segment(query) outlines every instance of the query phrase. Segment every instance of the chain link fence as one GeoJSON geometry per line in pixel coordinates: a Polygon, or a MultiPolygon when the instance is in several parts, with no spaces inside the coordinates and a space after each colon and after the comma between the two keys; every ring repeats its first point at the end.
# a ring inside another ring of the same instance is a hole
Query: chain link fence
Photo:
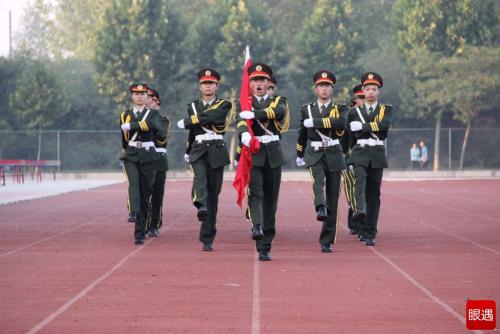
{"type": "MultiPolygon", "coordinates": [[[[70,130],[30,131],[16,131],[0,130],[0,159],[37,159],[38,148],[40,143],[40,159],[61,161],[61,171],[83,172],[98,171],[117,171],[121,169],[121,140],[119,131],[92,131],[70,130]]],[[[471,128],[464,158],[464,169],[500,169],[500,128],[471,128]]],[[[429,153],[428,169],[433,167],[435,133],[435,129],[391,129],[386,145],[389,165],[392,170],[405,170],[410,168],[410,149],[413,144],[425,140],[429,153]]],[[[439,165],[441,170],[453,170],[458,169],[460,156],[465,132],[463,128],[443,128],[440,133],[439,140],[439,165]]],[[[183,158],[187,137],[187,130],[171,130],[168,147],[169,164],[171,169],[186,169],[186,164],[183,158]]],[[[285,169],[295,169],[297,130],[292,129],[283,135],[282,146],[288,162],[285,169]]],[[[235,131],[231,131],[224,136],[232,157],[238,141],[235,131]]]]}

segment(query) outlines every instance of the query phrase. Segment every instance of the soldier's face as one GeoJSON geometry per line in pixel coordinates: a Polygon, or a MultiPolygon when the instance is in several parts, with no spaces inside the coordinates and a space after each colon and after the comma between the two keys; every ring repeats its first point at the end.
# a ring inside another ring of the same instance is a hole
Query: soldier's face
{"type": "Polygon", "coordinates": [[[260,97],[266,95],[268,90],[269,80],[266,78],[256,78],[250,80],[250,87],[253,94],[260,97]]]}
{"type": "Polygon", "coordinates": [[[355,106],[358,107],[362,105],[364,102],[366,100],[361,98],[357,97],[355,99],[355,106]]]}
{"type": "Polygon", "coordinates": [[[333,86],[329,84],[320,84],[316,86],[315,90],[318,97],[323,100],[327,100],[330,99],[333,94],[333,86]]]}
{"type": "Polygon", "coordinates": [[[377,85],[367,85],[369,86],[365,86],[363,90],[364,92],[365,100],[370,104],[371,104],[377,101],[379,93],[379,89],[377,85]]]}
{"type": "Polygon", "coordinates": [[[203,96],[212,97],[210,96],[215,96],[217,91],[218,85],[217,83],[213,82],[202,82],[204,83],[200,83],[200,91],[203,96]]]}
{"type": "Polygon", "coordinates": [[[267,89],[267,93],[270,97],[274,97],[275,93],[275,87],[270,85],[269,85],[267,89]]]}
{"type": "Polygon", "coordinates": [[[148,107],[154,109],[158,109],[158,105],[156,101],[153,99],[151,99],[150,103],[149,101],[148,107]]]}
{"type": "Polygon", "coordinates": [[[147,96],[145,103],[148,107],[152,107],[153,102],[154,104],[153,97],[149,95],[148,95],[147,96]]]}
{"type": "Polygon", "coordinates": [[[132,95],[132,99],[134,104],[138,106],[141,106],[145,104],[147,98],[147,94],[144,92],[133,92],[132,95]]]}

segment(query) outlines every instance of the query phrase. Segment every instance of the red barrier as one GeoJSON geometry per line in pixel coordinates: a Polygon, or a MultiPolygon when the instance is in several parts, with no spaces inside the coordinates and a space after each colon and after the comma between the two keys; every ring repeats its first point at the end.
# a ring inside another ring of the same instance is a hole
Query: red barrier
{"type": "MultiPolygon", "coordinates": [[[[5,167],[13,168],[12,179],[13,177],[13,182],[20,183],[24,183],[24,169],[29,167],[29,176],[31,180],[35,180],[35,176],[37,182],[42,182],[42,175],[41,168],[46,167],[57,167],[61,166],[60,160],[26,160],[22,159],[18,160],[8,159],[10,160],[0,160],[0,175],[1,181],[3,186],[5,186],[5,167]]],[[[56,179],[55,168],[53,171],[53,177],[55,181],[56,179]]]]}

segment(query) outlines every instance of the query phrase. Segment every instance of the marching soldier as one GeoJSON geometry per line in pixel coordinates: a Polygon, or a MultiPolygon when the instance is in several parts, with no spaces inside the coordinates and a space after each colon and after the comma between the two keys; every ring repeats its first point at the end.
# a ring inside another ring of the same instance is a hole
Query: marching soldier
{"type": "MultiPolygon", "coordinates": [[[[359,235],[358,227],[352,217],[354,210],[355,202],[354,198],[355,190],[355,181],[354,172],[352,168],[352,164],[347,166],[349,167],[342,171],[344,190],[347,201],[349,207],[348,212],[348,226],[351,235],[359,235]]],[[[348,161],[350,155],[350,151],[355,142],[353,139],[353,136],[349,136],[349,132],[345,131],[341,139],[341,143],[344,152],[345,160],[348,161]]],[[[353,89],[354,98],[351,102],[351,108],[360,107],[364,102],[364,93],[362,88],[362,84],[357,84],[353,89]]]]}
{"type": "Polygon", "coordinates": [[[146,84],[132,84],[130,87],[133,103],[133,108],[122,112],[120,116],[120,121],[122,133],[122,146],[124,153],[122,158],[129,183],[128,195],[129,211],[129,221],[135,222],[135,228],[134,232],[135,244],[142,245],[144,241],[147,230],[147,220],[149,200],[151,194],[156,171],[156,163],[159,157],[155,149],[154,137],[161,138],[165,136],[158,111],[149,109],[145,106],[148,88],[146,84]]]}
{"type": "Polygon", "coordinates": [[[323,222],[319,240],[322,253],[332,253],[331,243],[335,245],[338,220],[338,201],[340,192],[341,172],[346,166],[340,142],[345,128],[347,113],[347,106],[333,103],[332,98],[336,78],[332,72],[325,70],[321,70],[314,75],[315,91],[318,98],[316,102],[302,106],[300,112],[301,117],[297,147],[297,157],[296,162],[298,166],[306,165],[310,171],[313,183],[314,203],[317,215],[316,219],[323,222]],[[304,149],[309,139],[310,145],[307,151],[306,160],[304,162],[304,149]]]}
{"type": "Polygon", "coordinates": [[[280,143],[280,134],[288,130],[289,122],[289,116],[286,99],[280,96],[271,97],[266,93],[272,73],[272,69],[268,65],[260,63],[254,63],[248,69],[250,81],[250,88],[253,95],[252,110],[244,110],[239,113],[240,120],[237,125],[239,135],[242,144],[249,147],[251,138],[245,120],[253,119],[252,129],[256,139],[260,142],[260,151],[252,154],[252,168],[250,172],[250,180],[248,188],[248,213],[252,226],[252,239],[256,241],[256,248],[259,253],[259,260],[264,261],[271,260],[270,254],[272,242],[276,233],[275,224],[275,219],[281,179],[282,166],[286,164],[280,143]]]}
{"type": "Polygon", "coordinates": [[[380,203],[380,190],[384,168],[388,167],[385,151],[384,141],[387,137],[392,119],[392,106],[382,104],[378,102],[379,89],[383,87],[383,79],[378,73],[368,72],[361,77],[365,99],[364,103],[359,107],[351,109],[348,116],[349,129],[356,141],[349,158],[348,163],[353,165],[356,182],[355,200],[356,204],[353,219],[360,223],[361,241],[366,241],[366,246],[374,246],[376,237],[380,203]]]}
{"type": "MultiPolygon", "coordinates": [[[[276,93],[276,89],[277,81],[275,77],[273,76],[271,76],[269,84],[267,89],[267,93],[269,97],[274,97],[274,96],[276,93]]],[[[236,167],[238,163],[240,158],[242,146],[241,142],[240,142],[236,149],[235,155],[234,158],[234,164],[236,167]]]]}
{"type": "Polygon", "coordinates": [[[212,251],[214,239],[216,235],[216,221],[218,206],[218,197],[222,186],[224,166],[230,164],[229,155],[223,137],[232,117],[231,111],[232,107],[231,102],[217,97],[218,84],[221,78],[218,72],[208,67],[198,72],[199,86],[201,98],[188,105],[188,117],[181,120],[177,123],[177,127],[189,129],[189,138],[186,152],[194,175],[192,190],[192,201],[198,210],[197,217],[202,223],[200,228],[199,239],[203,244],[203,251],[212,251]]]}
{"type": "MultiPolygon", "coordinates": [[[[155,138],[155,149],[161,158],[157,161],[156,174],[151,197],[150,210],[148,225],[148,235],[151,237],[155,237],[159,236],[159,229],[161,228],[163,221],[163,214],[162,209],[166,179],[166,173],[168,169],[167,149],[167,145],[170,129],[170,122],[167,116],[160,113],[160,119],[165,134],[165,138],[155,138]]],[[[156,90],[149,87],[148,92],[148,108],[160,111],[161,100],[159,94],[156,90]]]]}

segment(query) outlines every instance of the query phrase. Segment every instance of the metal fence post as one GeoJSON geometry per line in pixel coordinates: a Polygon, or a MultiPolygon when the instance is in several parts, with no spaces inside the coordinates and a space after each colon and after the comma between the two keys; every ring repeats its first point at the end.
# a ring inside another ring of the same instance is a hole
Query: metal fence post
{"type": "MultiPolygon", "coordinates": [[[[60,162],[60,130],[58,130],[57,133],[57,160],[60,162]]],[[[58,171],[60,171],[60,164],[57,167],[58,171]]]]}
{"type": "Polygon", "coordinates": [[[448,128],[448,169],[451,170],[452,158],[452,129],[450,128],[448,128]]]}

